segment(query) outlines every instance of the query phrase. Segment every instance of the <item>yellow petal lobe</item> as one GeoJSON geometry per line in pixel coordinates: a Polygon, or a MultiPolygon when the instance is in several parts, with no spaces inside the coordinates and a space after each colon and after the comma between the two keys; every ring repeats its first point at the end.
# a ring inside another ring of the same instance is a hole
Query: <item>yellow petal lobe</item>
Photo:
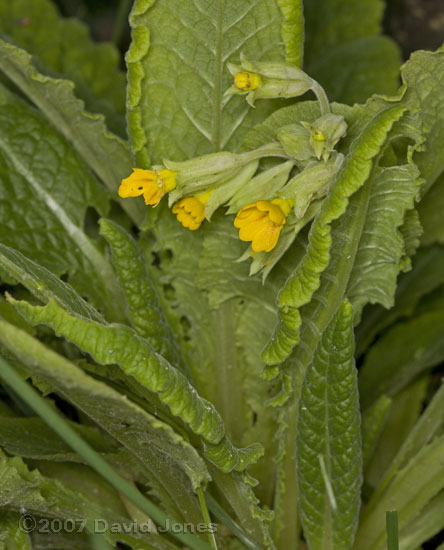
{"type": "Polygon", "coordinates": [[[243,241],[251,242],[253,252],[269,252],[276,246],[282,229],[286,222],[286,219],[292,207],[292,201],[280,199],[275,199],[272,201],[260,201],[247,205],[240,210],[237,215],[234,222],[235,227],[239,229],[239,238],[243,241]]]}

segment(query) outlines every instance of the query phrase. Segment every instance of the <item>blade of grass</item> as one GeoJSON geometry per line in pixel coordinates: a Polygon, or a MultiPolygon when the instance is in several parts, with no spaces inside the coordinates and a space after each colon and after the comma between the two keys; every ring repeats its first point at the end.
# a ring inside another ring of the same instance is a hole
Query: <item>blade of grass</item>
{"type": "Polygon", "coordinates": [[[399,550],[398,531],[398,515],[397,511],[387,511],[386,514],[387,543],[387,550],[399,550]]]}
{"type": "Polygon", "coordinates": [[[122,477],[73,430],[56,411],[52,409],[33,387],[23,380],[15,370],[0,356],[0,375],[4,382],[14,390],[28,406],[32,408],[46,423],[55,432],[95,470],[115,488],[132,502],[141,510],[179,541],[194,550],[209,550],[209,546],[199,538],[189,533],[175,533],[170,527],[175,523],[164,512],[142,494],[129,482],[122,477]]]}

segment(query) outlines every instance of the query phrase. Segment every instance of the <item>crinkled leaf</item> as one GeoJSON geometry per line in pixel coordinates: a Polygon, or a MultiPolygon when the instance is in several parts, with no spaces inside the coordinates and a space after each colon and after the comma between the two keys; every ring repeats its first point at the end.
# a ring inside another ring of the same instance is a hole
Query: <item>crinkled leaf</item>
{"type": "Polygon", "coordinates": [[[69,274],[71,282],[84,295],[91,297],[96,304],[104,308],[112,319],[122,319],[122,296],[112,269],[97,245],[84,231],[84,221],[87,208],[91,206],[102,212],[106,212],[107,194],[87,169],[80,158],[63,138],[35,111],[18,100],[8,97],[8,103],[0,107],[0,227],[4,244],[18,249],[32,260],[37,260],[56,275],[69,274]],[[110,301],[107,296],[114,296],[110,301]]]}
{"type": "Polygon", "coordinates": [[[125,111],[125,77],[119,68],[119,53],[113,45],[104,43],[96,44],[90,39],[88,27],[77,19],[60,18],[52,1],[48,0],[16,0],[12,2],[0,0],[0,31],[10,37],[19,46],[36,56],[40,69],[53,75],[66,76],[76,84],[76,94],[85,101],[88,109],[93,112],[101,112],[107,115],[109,125],[117,131],[124,133],[124,127],[122,117],[125,111]]]}
{"type": "MultiPolygon", "coordinates": [[[[84,103],[74,95],[74,85],[70,80],[55,79],[41,73],[36,69],[31,57],[27,52],[7,42],[0,40],[0,68],[21,90],[24,94],[36,104],[50,121],[73,145],[89,166],[112,192],[116,193],[122,178],[130,174],[133,162],[128,144],[107,130],[103,116],[86,112],[84,103]]],[[[136,223],[140,223],[143,219],[145,210],[140,202],[128,199],[120,203],[136,223]]]]}
{"type": "Polygon", "coordinates": [[[444,170],[444,151],[442,145],[444,141],[444,51],[431,52],[419,51],[412,54],[411,58],[402,68],[401,72],[405,88],[403,102],[413,110],[417,110],[426,139],[424,151],[418,152],[414,155],[414,160],[426,181],[423,190],[423,194],[427,192],[444,170]]]}
{"type": "MultiPolygon", "coordinates": [[[[84,526],[86,532],[94,533],[94,519],[103,518],[109,525],[113,523],[122,524],[131,522],[115,510],[113,500],[109,498],[98,501],[91,490],[88,496],[80,491],[70,488],[58,480],[44,476],[36,469],[30,470],[20,457],[7,457],[1,452],[0,457],[0,506],[4,509],[10,509],[18,512],[25,509],[27,513],[40,517],[49,517],[70,520],[84,526]]],[[[117,535],[108,532],[105,536],[112,542],[116,542],[124,537],[133,543],[138,539],[146,540],[150,548],[155,548],[161,550],[167,550],[169,546],[163,543],[160,537],[154,535],[137,533],[133,536],[117,535]]]]}
{"type": "Polygon", "coordinates": [[[175,336],[164,316],[156,290],[148,274],[146,263],[135,240],[120,226],[111,220],[101,219],[100,224],[100,232],[106,239],[111,248],[112,258],[119,277],[120,284],[125,293],[128,315],[132,325],[139,335],[147,339],[154,350],[176,364],[180,363],[180,357],[175,336]]]}
{"type": "Polygon", "coordinates": [[[15,249],[6,246],[0,243],[0,267],[18,282],[24,286],[36,297],[40,300],[45,303],[54,298],[66,311],[99,321],[103,321],[102,316],[87,302],[81,298],[69,284],[65,283],[51,272],[38,264],[32,261],[15,249]]]}
{"type": "Polygon", "coordinates": [[[363,353],[374,339],[376,335],[392,325],[398,319],[411,316],[420,299],[433,291],[444,283],[444,247],[435,244],[435,246],[420,248],[412,260],[412,269],[407,273],[403,273],[399,278],[395,298],[395,305],[388,311],[379,305],[366,309],[363,318],[356,331],[358,356],[363,353]]]}
{"type": "MultiPolygon", "coordinates": [[[[283,361],[299,341],[299,333],[301,322],[299,308],[310,302],[313,294],[321,285],[321,274],[328,266],[331,258],[330,251],[332,244],[332,223],[343,215],[347,208],[351,196],[363,186],[372,173],[374,159],[378,156],[392,127],[406,110],[402,105],[384,106],[367,124],[365,129],[353,143],[351,148],[336,179],[332,184],[329,193],[323,203],[320,212],[315,218],[311,227],[306,254],[279,294],[280,322],[271,341],[264,352],[264,359],[267,364],[275,364],[283,361]]],[[[368,204],[369,185],[359,197],[368,204]]],[[[355,258],[351,256],[347,259],[351,270],[355,258]]],[[[362,226],[357,228],[360,237],[362,226]]]]}
{"type": "Polygon", "coordinates": [[[196,434],[202,436],[205,443],[205,455],[226,472],[235,469],[243,470],[251,462],[256,462],[261,454],[261,449],[255,445],[245,449],[235,449],[225,435],[222,420],[212,404],[200,397],[194,388],[179,370],[169,364],[167,360],[153,351],[151,347],[130,328],[123,325],[104,325],[76,316],[69,315],[54,302],[50,301],[45,307],[33,306],[25,302],[14,302],[18,310],[33,324],[46,324],[90,355],[99,363],[106,365],[119,364],[126,374],[133,377],[159,398],[162,403],[168,406],[174,416],[178,416],[196,434]]]}
{"type": "MultiPolygon", "coordinates": [[[[166,489],[171,491],[178,478],[185,485],[184,472],[194,488],[206,483],[209,478],[205,465],[195,449],[168,425],[147,412],[107,385],[87,375],[80,369],[66,359],[45,347],[41,343],[8,324],[1,322],[1,332],[0,337],[3,345],[29,368],[30,374],[39,376],[57,393],[80,409],[136,456],[148,469],[161,479],[166,489]]],[[[189,496],[187,500],[188,510],[193,511],[193,499],[189,496]]]]}
{"type": "Polygon", "coordinates": [[[128,86],[129,130],[133,149],[140,165],[145,166],[152,160],[157,163],[164,157],[179,160],[224,149],[236,150],[248,129],[272,112],[277,102],[261,101],[251,110],[244,97],[234,96],[223,97],[232,82],[232,78],[226,66],[228,62],[238,62],[241,52],[257,60],[284,60],[286,54],[292,62],[300,62],[302,55],[302,19],[300,2],[260,0],[252,4],[247,0],[220,0],[210,3],[203,0],[196,0],[191,4],[178,0],[136,0],[131,15],[132,43],[126,58],[128,66],[128,86]]]}
{"type": "Polygon", "coordinates": [[[357,376],[354,359],[353,312],[349,303],[345,302],[322,335],[311,364],[307,370],[301,393],[298,418],[297,457],[298,480],[301,516],[305,536],[311,550],[326,549],[349,549],[352,545],[359,518],[362,463],[359,403],[357,384],[357,376]]]}
{"type": "Polygon", "coordinates": [[[29,536],[21,527],[20,521],[21,515],[14,512],[5,512],[3,511],[0,516],[0,550],[32,550],[31,543],[29,536]]]}
{"type": "Polygon", "coordinates": [[[403,225],[406,213],[414,207],[415,199],[419,192],[421,182],[418,169],[413,163],[407,165],[380,168],[373,177],[371,193],[369,199],[367,220],[361,238],[358,251],[348,285],[347,295],[352,304],[356,316],[359,320],[363,306],[368,303],[379,303],[388,309],[393,305],[399,271],[403,269],[406,252],[404,237],[399,229],[403,225]]]}

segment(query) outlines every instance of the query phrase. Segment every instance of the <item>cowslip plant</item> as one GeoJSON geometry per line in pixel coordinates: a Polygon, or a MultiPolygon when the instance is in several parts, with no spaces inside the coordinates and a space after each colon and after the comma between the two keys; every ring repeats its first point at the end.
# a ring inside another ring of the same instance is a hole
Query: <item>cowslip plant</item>
{"type": "Polygon", "coordinates": [[[444,390],[438,377],[444,356],[444,231],[444,50],[415,52],[402,67],[397,44],[381,34],[382,1],[256,0],[135,0],[130,13],[131,44],[126,56],[126,79],[113,46],[92,43],[82,22],[60,18],[50,0],[0,0],[0,429],[0,549],[130,548],[135,549],[376,550],[412,550],[442,543],[444,494],[444,390]]]}

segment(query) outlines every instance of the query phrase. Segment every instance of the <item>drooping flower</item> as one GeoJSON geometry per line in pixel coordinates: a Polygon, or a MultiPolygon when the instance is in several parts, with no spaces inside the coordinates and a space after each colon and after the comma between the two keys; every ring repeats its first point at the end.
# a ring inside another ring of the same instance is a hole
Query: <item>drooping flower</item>
{"type": "Polygon", "coordinates": [[[163,169],[158,171],[154,170],[147,170],[134,168],[132,174],[127,178],[122,180],[121,184],[118,191],[119,196],[123,198],[135,197],[143,195],[147,205],[157,206],[162,198],[169,192],[176,187],[176,177],[177,173],[168,169],[163,169]]]}
{"type": "Polygon", "coordinates": [[[197,230],[205,218],[205,206],[212,192],[208,192],[203,194],[184,198],[179,201],[173,206],[172,211],[177,217],[178,221],[186,228],[193,230],[197,230]]]}
{"type": "Polygon", "coordinates": [[[247,205],[240,210],[237,215],[234,222],[235,227],[239,229],[239,238],[243,241],[251,241],[251,245],[253,252],[269,252],[276,246],[282,229],[286,222],[287,217],[291,210],[293,201],[280,199],[274,199],[271,201],[259,201],[247,205]]]}

